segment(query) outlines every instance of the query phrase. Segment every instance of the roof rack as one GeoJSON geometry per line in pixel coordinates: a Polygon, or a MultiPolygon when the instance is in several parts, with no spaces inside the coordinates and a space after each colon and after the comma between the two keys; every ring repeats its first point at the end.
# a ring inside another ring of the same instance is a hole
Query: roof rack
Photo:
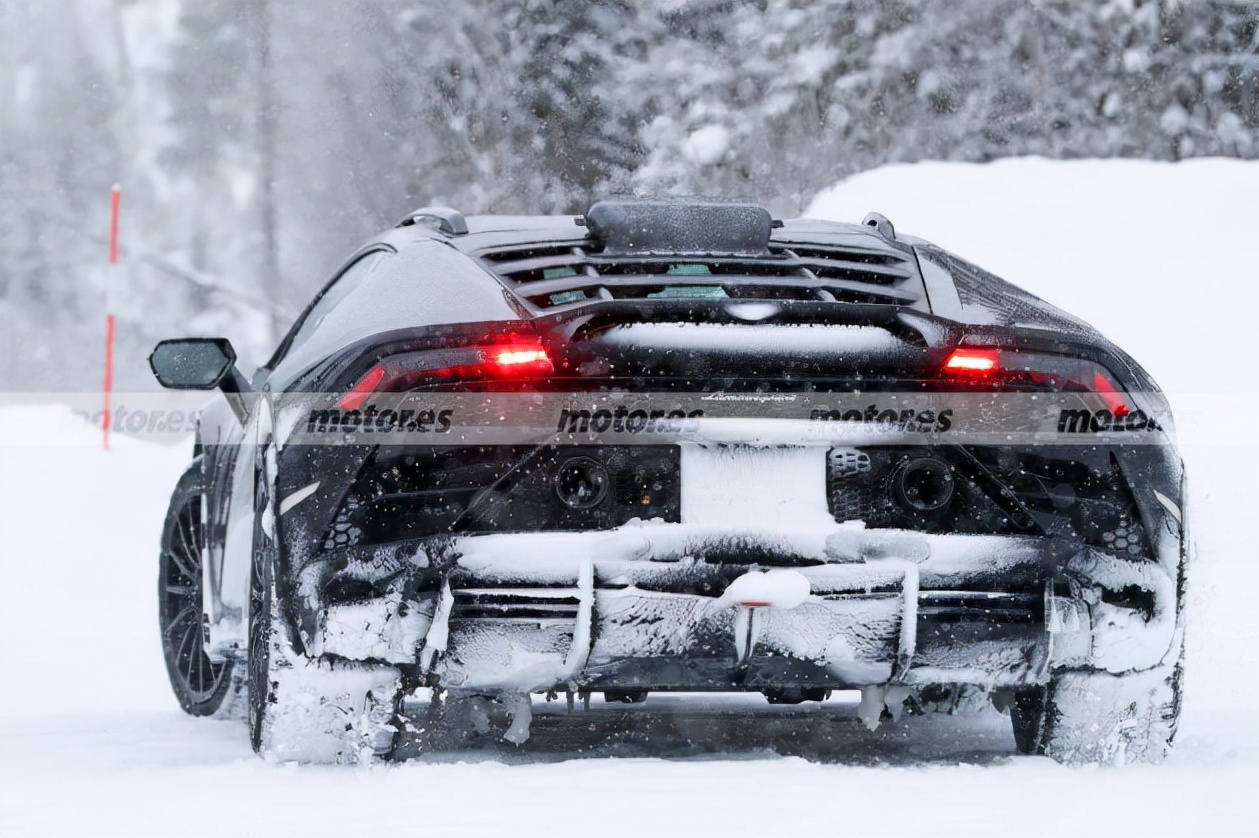
{"type": "Polygon", "coordinates": [[[462,213],[452,208],[444,206],[428,206],[413,211],[396,226],[400,227],[421,224],[432,228],[448,236],[459,236],[466,235],[469,231],[465,218],[462,213]]]}

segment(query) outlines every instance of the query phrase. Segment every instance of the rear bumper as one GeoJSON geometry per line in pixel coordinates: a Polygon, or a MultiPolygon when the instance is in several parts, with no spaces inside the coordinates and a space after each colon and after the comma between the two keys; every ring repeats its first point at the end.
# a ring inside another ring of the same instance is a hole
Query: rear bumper
{"type": "Polygon", "coordinates": [[[1054,538],[923,534],[851,525],[737,533],[689,524],[635,523],[603,532],[499,534],[389,545],[388,556],[406,567],[391,578],[385,594],[362,601],[313,605],[304,632],[310,653],[409,666],[427,683],[453,689],[492,692],[532,692],[556,689],[757,690],[776,688],[848,688],[885,684],[963,683],[999,687],[1043,682],[1056,667],[1125,671],[1154,667],[1167,655],[1175,631],[1176,581],[1158,564],[1118,558],[1078,543],[1054,538]]]}

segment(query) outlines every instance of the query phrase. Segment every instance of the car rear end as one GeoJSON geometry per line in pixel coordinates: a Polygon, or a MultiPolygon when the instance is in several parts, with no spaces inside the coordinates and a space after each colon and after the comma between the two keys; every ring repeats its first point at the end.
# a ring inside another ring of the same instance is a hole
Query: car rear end
{"type": "Polygon", "coordinates": [[[1182,480],[1164,400],[1135,367],[1103,341],[1030,323],[970,323],[938,312],[939,277],[924,277],[922,251],[882,228],[798,222],[775,228],[765,212],[736,205],[648,206],[605,202],[560,233],[474,227],[466,239],[441,232],[499,281],[520,317],[394,334],[342,354],[294,397],[280,474],[281,534],[289,561],[291,619],[307,655],[396,666],[408,684],[490,696],[561,690],[636,694],[656,690],[759,691],[778,701],[820,697],[832,689],[864,688],[880,707],[928,685],[963,684],[1015,691],[1069,670],[1121,673],[1155,667],[1175,651],[1184,553],[1182,480]]]}

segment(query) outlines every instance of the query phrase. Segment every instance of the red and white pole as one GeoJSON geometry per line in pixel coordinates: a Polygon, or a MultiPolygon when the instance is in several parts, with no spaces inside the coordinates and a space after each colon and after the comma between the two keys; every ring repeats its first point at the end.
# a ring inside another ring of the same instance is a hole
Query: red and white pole
{"type": "Polygon", "coordinates": [[[114,184],[111,190],[111,214],[108,257],[110,266],[105,283],[105,348],[103,393],[104,403],[102,427],[104,450],[110,450],[111,411],[111,397],[113,378],[113,356],[115,325],[115,319],[112,309],[111,288],[118,261],[118,239],[121,191],[120,185],[114,184]]]}

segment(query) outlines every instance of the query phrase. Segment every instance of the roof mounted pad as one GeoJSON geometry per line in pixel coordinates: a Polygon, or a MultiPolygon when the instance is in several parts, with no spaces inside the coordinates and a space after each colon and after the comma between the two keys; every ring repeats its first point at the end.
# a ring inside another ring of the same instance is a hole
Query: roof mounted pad
{"type": "Polygon", "coordinates": [[[876,212],[869,212],[863,220],[863,225],[875,228],[881,235],[890,240],[895,240],[896,236],[894,226],[890,220],[880,213],[876,212]]]}
{"type": "Polygon", "coordinates": [[[610,199],[596,202],[585,213],[585,222],[590,235],[601,242],[608,254],[718,254],[767,255],[772,222],[769,212],[758,206],[709,200],[627,199],[610,199]]]}

